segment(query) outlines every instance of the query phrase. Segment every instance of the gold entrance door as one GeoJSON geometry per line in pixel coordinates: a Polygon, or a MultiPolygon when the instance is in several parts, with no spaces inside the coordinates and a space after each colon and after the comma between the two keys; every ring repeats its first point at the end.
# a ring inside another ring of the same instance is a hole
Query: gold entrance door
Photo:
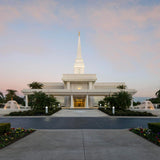
{"type": "Polygon", "coordinates": [[[85,99],[83,98],[75,98],[74,101],[74,107],[85,107],[85,99]]]}

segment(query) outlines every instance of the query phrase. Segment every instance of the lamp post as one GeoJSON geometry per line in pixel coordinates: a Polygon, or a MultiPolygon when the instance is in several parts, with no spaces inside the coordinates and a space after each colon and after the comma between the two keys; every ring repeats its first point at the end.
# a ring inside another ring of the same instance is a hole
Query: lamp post
{"type": "Polygon", "coordinates": [[[48,106],[46,106],[45,109],[45,113],[48,114],[48,106]]]}
{"type": "Polygon", "coordinates": [[[115,115],[115,107],[113,105],[112,110],[112,114],[115,115]]]}

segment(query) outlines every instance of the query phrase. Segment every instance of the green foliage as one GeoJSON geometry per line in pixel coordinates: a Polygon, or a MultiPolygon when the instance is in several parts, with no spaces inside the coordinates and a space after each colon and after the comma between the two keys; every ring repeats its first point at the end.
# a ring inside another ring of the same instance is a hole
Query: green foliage
{"type": "Polygon", "coordinates": [[[150,130],[150,129],[136,128],[132,128],[128,130],[130,130],[130,131],[142,137],[155,144],[159,146],[160,146],[160,134],[159,133],[155,133],[150,130]]]}
{"type": "Polygon", "coordinates": [[[104,101],[107,105],[108,103],[110,107],[117,106],[118,106],[116,97],[115,96],[111,96],[107,97],[107,95],[104,99],[104,101]]]}
{"type": "Polygon", "coordinates": [[[4,103],[4,99],[5,101],[3,93],[1,91],[0,93],[0,103],[4,103]]]}
{"type": "Polygon", "coordinates": [[[57,107],[53,107],[48,109],[48,114],[45,113],[45,108],[37,110],[30,110],[26,111],[12,112],[8,115],[11,116],[34,116],[47,115],[51,115],[55,113],[60,110],[62,109],[57,107]]]}
{"type": "Polygon", "coordinates": [[[49,106],[47,107],[51,108],[55,105],[56,107],[58,103],[57,101],[53,96],[49,96],[47,95],[43,92],[36,92],[31,96],[29,96],[29,98],[30,104],[33,110],[43,110],[45,106],[49,106]]]}
{"type": "Polygon", "coordinates": [[[157,104],[155,103],[160,103],[160,98],[152,98],[148,100],[151,101],[151,102],[157,104]]]}
{"type": "Polygon", "coordinates": [[[12,89],[7,89],[7,93],[8,92],[5,96],[5,98],[6,102],[10,100],[15,98],[16,94],[17,91],[12,89]]]}
{"type": "Polygon", "coordinates": [[[11,124],[9,123],[0,123],[0,135],[2,135],[4,133],[8,132],[10,130],[11,126],[11,124]]]}
{"type": "Polygon", "coordinates": [[[98,102],[99,107],[100,105],[100,103],[102,107],[103,106],[105,105],[105,101],[102,100],[98,102]]]}
{"type": "Polygon", "coordinates": [[[142,103],[138,101],[138,102],[133,101],[133,106],[136,106],[141,104],[142,103]]]}
{"type": "Polygon", "coordinates": [[[26,136],[35,131],[36,130],[31,129],[17,128],[18,129],[12,128],[10,128],[9,131],[5,132],[4,134],[0,135],[0,149],[3,148],[8,145],[20,139],[21,138],[25,137],[26,136]]]}
{"type": "Polygon", "coordinates": [[[160,99],[160,90],[158,90],[155,94],[158,99],[160,99]]]}
{"type": "Polygon", "coordinates": [[[103,100],[103,101],[99,101],[102,103],[103,102],[103,104],[109,104],[110,108],[111,107],[115,106],[117,108],[115,109],[120,109],[124,110],[128,108],[131,104],[131,99],[132,99],[131,95],[127,92],[123,91],[121,91],[117,93],[112,96],[107,97],[107,95],[103,100]]]}
{"type": "Polygon", "coordinates": [[[27,85],[32,89],[42,89],[43,88],[43,84],[39,82],[33,82],[30,84],[27,85]]]}
{"type": "Polygon", "coordinates": [[[117,110],[116,108],[115,113],[114,115],[112,113],[112,109],[107,108],[103,107],[102,107],[98,109],[105,113],[112,116],[114,116],[155,116],[150,113],[144,112],[133,111],[127,110],[117,110]]]}
{"type": "Polygon", "coordinates": [[[155,104],[160,103],[160,90],[159,90],[155,93],[156,97],[157,98],[152,98],[148,100],[151,101],[153,103],[157,103],[155,104]]]}
{"type": "Polygon", "coordinates": [[[126,89],[126,85],[120,85],[116,87],[119,89],[126,89]]]}
{"type": "Polygon", "coordinates": [[[131,96],[128,92],[122,91],[120,92],[115,94],[116,102],[116,108],[120,109],[124,109],[124,110],[128,108],[129,108],[130,104],[131,106],[131,101],[132,97],[131,96]]]}
{"type": "Polygon", "coordinates": [[[157,133],[159,132],[160,134],[160,122],[156,122],[158,123],[148,123],[148,128],[151,129],[152,132],[157,133]]]}
{"type": "Polygon", "coordinates": [[[16,93],[17,91],[16,90],[8,89],[7,90],[8,93],[5,95],[5,102],[6,102],[12,99],[16,101],[17,101],[18,104],[20,104],[24,105],[24,98],[17,96],[16,93]]]}

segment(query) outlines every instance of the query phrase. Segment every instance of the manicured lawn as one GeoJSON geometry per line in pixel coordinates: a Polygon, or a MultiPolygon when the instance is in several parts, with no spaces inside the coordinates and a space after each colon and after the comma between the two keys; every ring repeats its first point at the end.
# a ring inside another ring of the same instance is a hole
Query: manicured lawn
{"type": "Polygon", "coordinates": [[[0,149],[1,149],[12,143],[13,143],[18,140],[34,132],[36,130],[31,129],[17,128],[18,129],[13,128],[12,127],[9,131],[0,135],[0,149]]]}
{"type": "Polygon", "coordinates": [[[159,146],[160,146],[160,132],[156,133],[152,132],[150,129],[136,128],[133,128],[129,129],[130,131],[142,137],[155,144],[159,146]]]}

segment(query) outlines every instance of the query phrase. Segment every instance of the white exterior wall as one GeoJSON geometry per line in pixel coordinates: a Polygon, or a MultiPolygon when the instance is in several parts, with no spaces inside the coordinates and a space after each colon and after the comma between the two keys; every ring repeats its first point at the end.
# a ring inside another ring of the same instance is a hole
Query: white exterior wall
{"type": "Polygon", "coordinates": [[[81,82],[79,83],[71,83],[71,89],[74,90],[78,90],[85,89],[83,90],[87,89],[85,90],[89,89],[88,83],[84,83],[86,82],[82,83],[81,82]]]}

